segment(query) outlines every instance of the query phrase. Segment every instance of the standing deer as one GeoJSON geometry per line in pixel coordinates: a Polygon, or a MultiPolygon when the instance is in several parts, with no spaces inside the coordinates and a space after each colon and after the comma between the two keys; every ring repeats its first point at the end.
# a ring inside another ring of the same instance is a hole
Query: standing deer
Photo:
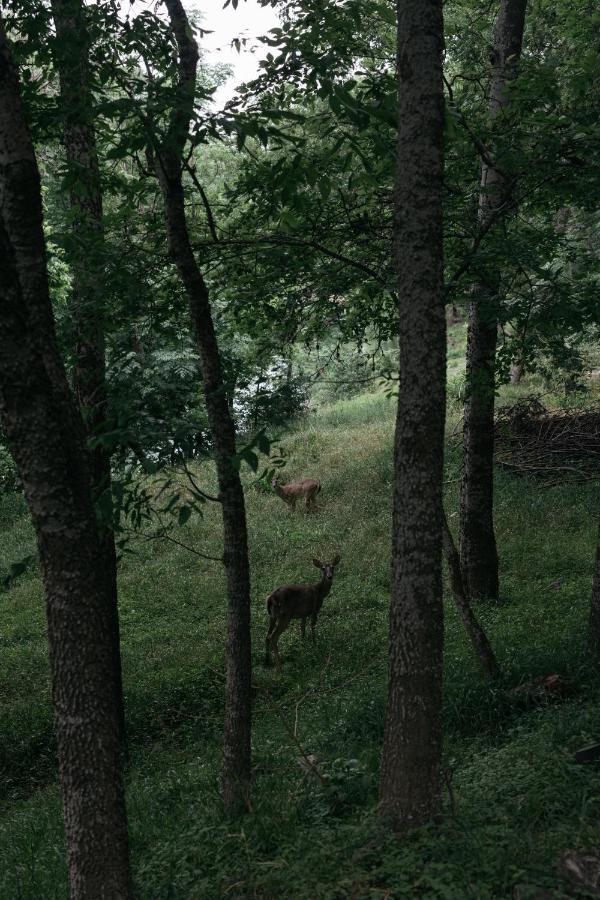
{"type": "Polygon", "coordinates": [[[306,507],[307,511],[314,509],[316,495],[321,491],[321,483],[317,480],[308,478],[302,479],[286,484],[280,484],[276,476],[271,481],[274,492],[293,510],[295,509],[296,501],[302,497],[306,497],[306,507]]]}
{"type": "Polygon", "coordinates": [[[269,617],[269,627],[266,639],[266,652],[265,665],[270,666],[270,660],[271,649],[279,666],[278,638],[288,627],[292,619],[300,619],[301,636],[304,641],[306,620],[310,615],[311,621],[311,635],[314,643],[316,639],[315,634],[316,622],[324,600],[330,592],[335,568],[340,563],[340,556],[336,555],[331,563],[323,563],[316,558],[312,560],[314,565],[322,571],[322,579],[317,584],[287,585],[276,589],[267,599],[267,610],[269,617]]]}

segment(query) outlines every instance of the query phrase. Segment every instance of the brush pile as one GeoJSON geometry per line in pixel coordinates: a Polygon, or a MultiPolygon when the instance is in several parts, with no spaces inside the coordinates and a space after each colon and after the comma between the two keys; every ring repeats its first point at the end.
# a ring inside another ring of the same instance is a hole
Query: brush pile
{"type": "Polygon", "coordinates": [[[497,464],[516,473],[540,479],[549,485],[570,482],[584,482],[600,478],[600,403],[591,407],[554,410],[547,410],[536,396],[531,396],[520,400],[513,405],[501,408],[496,416],[495,427],[495,447],[497,464]]]}

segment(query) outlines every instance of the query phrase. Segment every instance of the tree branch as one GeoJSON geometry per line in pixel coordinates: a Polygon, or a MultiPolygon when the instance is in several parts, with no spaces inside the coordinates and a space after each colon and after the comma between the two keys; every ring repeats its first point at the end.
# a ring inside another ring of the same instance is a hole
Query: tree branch
{"type": "Polygon", "coordinates": [[[178,540],[174,538],[165,532],[147,536],[149,540],[157,540],[164,539],[169,541],[174,544],[179,546],[193,554],[201,558],[206,560],[218,562],[224,564],[224,557],[217,557],[200,552],[178,540]]]}
{"type": "Polygon", "coordinates": [[[217,232],[216,225],[208,198],[196,175],[195,166],[190,165],[189,161],[185,160],[184,167],[190,176],[194,185],[198,191],[205,209],[209,229],[211,233],[214,242],[219,243],[220,241],[217,232]]]}
{"type": "MultiPolygon", "coordinates": [[[[267,236],[267,237],[239,240],[227,239],[218,241],[223,246],[245,246],[262,245],[285,246],[297,246],[311,248],[350,267],[354,268],[368,275],[387,290],[393,299],[397,299],[394,291],[389,288],[386,280],[368,265],[360,261],[354,260],[347,256],[329,248],[317,241],[297,238],[284,238],[280,236],[267,236]]],[[[210,246],[207,241],[195,242],[195,248],[210,246]]]]}
{"type": "Polygon", "coordinates": [[[195,480],[191,474],[188,468],[186,463],[184,461],[184,471],[192,487],[198,494],[206,499],[206,500],[217,503],[223,503],[220,497],[211,495],[207,493],[198,486],[195,480]]]}

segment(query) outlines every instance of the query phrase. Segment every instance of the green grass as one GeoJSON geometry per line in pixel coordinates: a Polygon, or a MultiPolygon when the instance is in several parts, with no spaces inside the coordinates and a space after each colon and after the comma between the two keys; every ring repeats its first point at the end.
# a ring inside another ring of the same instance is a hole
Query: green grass
{"type": "MultiPolygon", "coordinates": [[[[451,603],[447,602],[444,712],[446,731],[445,763],[452,790],[446,792],[444,821],[399,843],[378,832],[374,814],[385,699],[394,402],[374,393],[321,408],[282,440],[288,455],[287,476],[319,476],[323,485],[316,516],[289,512],[280,500],[248,480],[247,497],[253,576],[253,647],[255,702],[253,814],[237,822],[222,818],[219,801],[220,737],[223,703],[224,578],[221,569],[172,545],[143,543],[121,566],[120,587],[124,678],[131,748],[128,802],[136,896],[145,900],[220,898],[457,898],[511,898],[517,884],[524,899],[542,887],[567,897],[556,866],[563,850],[598,846],[600,818],[600,771],[573,765],[571,751],[600,735],[600,685],[583,658],[599,489],[590,486],[546,488],[497,473],[497,525],[502,568],[502,604],[477,608],[505,672],[503,683],[491,689],[481,675],[451,603]],[[266,626],[264,597],[279,584],[313,579],[312,556],[331,557],[339,551],[343,558],[319,622],[317,645],[302,647],[296,628],[281,638],[282,671],[262,667],[266,626]],[[574,692],[568,701],[539,709],[525,708],[510,689],[535,676],[554,672],[567,676],[574,692]],[[315,754],[325,785],[301,769],[293,729],[303,750],[315,754]]],[[[0,897],[10,900],[66,899],[66,878],[50,704],[43,604],[39,577],[34,566],[2,597],[0,711],[0,763],[4,789],[0,820],[0,897]]],[[[21,497],[9,496],[0,501],[4,562],[31,553],[34,543],[21,497]]],[[[181,539],[207,553],[219,551],[219,510],[208,509],[206,519],[185,525],[181,539]]],[[[446,461],[447,501],[451,524],[456,522],[458,455],[451,446],[446,461]]]]}

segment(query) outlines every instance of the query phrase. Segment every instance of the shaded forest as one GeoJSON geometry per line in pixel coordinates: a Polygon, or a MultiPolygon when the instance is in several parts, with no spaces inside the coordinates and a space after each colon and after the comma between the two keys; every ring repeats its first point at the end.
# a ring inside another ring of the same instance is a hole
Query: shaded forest
{"type": "MultiPolygon", "coordinates": [[[[0,688],[0,896],[8,898],[454,898],[568,898],[600,895],[600,551],[598,510],[600,469],[600,13],[594,2],[442,0],[257,0],[279,23],[258,39],[256,76],[221,98],[232,73],[205,53],[204,9],[174,0],[153,4],[72,0],[8,0],[0,13],[0,637],[4,674],[0,688]]],[[[245,3],[229,0],[232,18],[245,3]]]]}

